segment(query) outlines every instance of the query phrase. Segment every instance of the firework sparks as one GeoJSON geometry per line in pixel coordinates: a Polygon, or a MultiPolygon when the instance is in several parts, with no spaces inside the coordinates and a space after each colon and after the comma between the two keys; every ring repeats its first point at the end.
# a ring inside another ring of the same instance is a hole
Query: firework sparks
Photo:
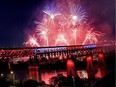
{"type": "Polygon", "coordinates": [[[76,46],[76,41],[77,37],[76,39],[77,35],[77,31],[79,31],[77,29],[73,29],[72,32],[72,36],[73,36],[75,40],[75,44],[76,46]]]}
{"type": "Polygon", "coordinates": [[[51,3],[48,5],[46,5],[45,9],[42,11],[46,14],[49,15],[51,20],[52,20],[56,17],[54,16],[60,15],[60,14],[56,7],[55,3],[51,3]]]}
{"type": "Polygon", "coordinates": [[[62,43],[66,43],[68,46],[69,44],[65,38],[64,34],[59,34],[56,40],[55,45],[60,42],[62,43]]]}
{"type": "Polygon", "coordinates": [[[40,47],[40,45],[38,43],[36,38],[34,37],[36,36],[33,36],[29,35],[29,40],[23,44],[26,44],[24,45],[35,46],[40,47]]]}
{"type": "Polygon", "coordinates": [[[40,37],[42,41],[44,39],[46,42],[47,47],[49,45],[48,42],[48,31],[47,26],[46,26],[43,24],[39,24],[38,27],[37,32],[40,32],[38,34],[40,37]]]}
{"type": "Polygon", "coordinates": [[[73,5],[70,11],[73,25],[74,25],[78,22],[79,23],[81,23],[87,20],[87,18],[85,9],[84,9],[80,6],[79,5],[77,6],[73,5]]]}
{"type": "Polygon", "coordinates": [[[98,41],[98,38],[103,36],[105,34],[97,31],[93,31],[93,28],[90,29],[92,30],[88,30],[85,38],[82,44],[84,45],[86,42],[87,41],[91,42],[90,43],[90,44],[95,43],[95,45],[98,41]]]}
{"type": "Polygon", "coordinates": [[[41,21],[42,22],[36,22],[37,27],[36,28],[36,32],[34,34],[35,36],[29,36],[29,38],[25,45],[32,46],[53,46],[60,45],[60,46],[65,44],[66,45],[82,44],[82,45],[90,43],[90,44],[94,44],[98,42],[99,38],[103,36],[104,34],[100,32],[96,31],[95,31],[90,27],[94,27],[93,25],[86,22],[87,20],[87,13],[80,5],[74,6],[76,5],[68,6],[66,4],[66,8],[65,5],[61,6],[61,7],[54,3],[49,3],[51,4],[46,5],[43,11],[44,13],[44,15],[41,21]],[[68,9],[68,12],[67,10],[63,9],[65,8],[68,9]],[[60,8],[63,7],[65,7],[64,8],[60,8]],[[36,35],[38,37],[35,37],[36,35]]]}

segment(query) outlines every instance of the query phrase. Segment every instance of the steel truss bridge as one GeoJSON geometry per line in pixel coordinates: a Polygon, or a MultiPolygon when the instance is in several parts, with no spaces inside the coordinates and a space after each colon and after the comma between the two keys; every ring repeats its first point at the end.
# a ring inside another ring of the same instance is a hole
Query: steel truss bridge
{"type": "Polygon", "coordinates": [[[0,51],[0,59],[3,58],[13,58],[28,57],[41,56],[46,57],[53,58],[57,56],[63,54],[61,55],[75,54],[79,56],[90,55],[90,54],[99,53],[107,53],[111,51],[115,51],[115,43],[107,43],[103,44],[96,44],[82,45],[78,45],[64,46],[60,46],[44,47],[33,47],[17,48],[1,48],[0,51]]]}

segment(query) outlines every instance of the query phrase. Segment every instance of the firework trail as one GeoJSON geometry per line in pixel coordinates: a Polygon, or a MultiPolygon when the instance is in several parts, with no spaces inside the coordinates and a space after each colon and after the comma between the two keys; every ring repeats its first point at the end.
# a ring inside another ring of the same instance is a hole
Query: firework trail
{"type": "Polygon", "coordinates": [[[77,29],[73,29],[72,32],[72,36],[73,36],[75,40],[75,44],[76,46],[76,42],[77,32],[78,30],[77,29]]]}

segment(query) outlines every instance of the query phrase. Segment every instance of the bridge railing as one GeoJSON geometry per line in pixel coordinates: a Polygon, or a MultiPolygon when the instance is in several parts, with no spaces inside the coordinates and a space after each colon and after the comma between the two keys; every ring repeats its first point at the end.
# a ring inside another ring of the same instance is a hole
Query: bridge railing
{"type": "Polygon", "coordinates": [[[82,55],[87,54],[98,52],[106,52],[112,50],[116,49],[115,48],[114,46],[116,45],[113,43],[108,43],[106,44],[96,44],[98,45],[94,44],[84,45],[79,45],[65,46],[61,46],[45,47],[36,47],[20,48],[8,48],[0,49],[0,58],[5,58],[3,57],[12,58],[16,58],[28,56],[35,56],[41,54],[39,55],[47,54],[51,55],[53,54],[57,55],[58,51],[59,53],[63,52],[66,53],[64,52],[70,53],[74,51],[75,53],[75,51],[77,52],[78,50],[78,55],[82,56],[80,55],[84,54],[82,55]]]}

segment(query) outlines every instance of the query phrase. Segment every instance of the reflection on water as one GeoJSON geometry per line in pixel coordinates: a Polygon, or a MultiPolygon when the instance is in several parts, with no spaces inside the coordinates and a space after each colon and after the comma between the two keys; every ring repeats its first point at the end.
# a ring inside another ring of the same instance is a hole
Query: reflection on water
{"type": "Polygon", "coordinates": [[[78,76],[82,79],[84,78],[88,78],[88,74],[87,74],[86,70],[78,70],[77,72],[78,76]]]}
{"type": "Polygon", "coordinates": [[[49,84],[49,79],[55,76],[57,76],[57,74],[63,74],[63,76],[67,76],[67,75],[65,70],[59,71],[54,70],[52,71],[45,71],[41,72],[41,77],[43,81],[45,81],[46,84],[49,84]]]}
{"type": "MultiPolygon", "coordinates": [[[[67,73],[66,70],[55,70],[49,71],[51,70],[47,70],[45,71],[41,71],[41,77],[42,81],[43,81],[47,84],[49,84],[50,77],[51,78],[58,75],[59,74],[64,74],[62,75],[67,77],[67,73]]],[[[24,80],[29,78],[29,74],[28,71],[14,71],[15,75],[16,80],[17,79],[21,79],[24,80]]],[[[78,70],[77,73],[80,78],[88,78],[87,72],[84,70],[78,70]]]]}

